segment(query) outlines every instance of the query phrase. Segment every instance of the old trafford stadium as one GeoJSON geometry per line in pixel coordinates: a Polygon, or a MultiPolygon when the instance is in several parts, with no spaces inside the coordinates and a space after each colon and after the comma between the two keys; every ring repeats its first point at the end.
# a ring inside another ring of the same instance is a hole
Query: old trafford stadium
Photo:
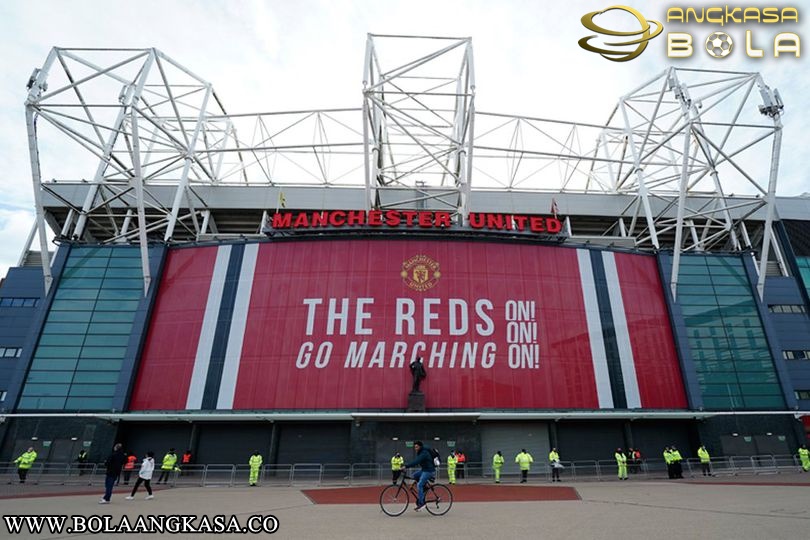
{"type": "Polygon", "coordinates": [[[196,72],[166,50],[53,48],[27,82],[24,109],[37,220],[22,254],[0,285],[0,461],[8,465],[33,447],[32,478],[60,464],[84,467],[103,462],[115,442],[138,457],[154,450],[157,464],[173,448],[172,481],[186,482],[188,471],[244,466],[255,451],[264,457],[262,473],[344,479],[359,473],[386,478],[396,451],[410,459],[415,441],[424,441],[444,459],[454,451],[465,454],[467,475],[489,477],[497,450],[506,458],[502,474],[518,476],[516,457],[523,448],[536,459],[534,471],[548,471],[548,452],[557,447],[568,474],[578,470],[614,475],[617,449],[664,469],[663,449],[676,446],[686,468],[703,444],[722,467],[796,466],[810,425],[810,197],[777,197],[784,105],[774,81],[757,73],[666,68],[617,96],[614,108],[587,122],[567,121],[577,103],[561,104],[559,118],[545,119],[478,110],[471,39],[368,35],[365,58],[357,58],[358,100],[342,110],[244,111],[217,96],[216,73],[196,72]]]}

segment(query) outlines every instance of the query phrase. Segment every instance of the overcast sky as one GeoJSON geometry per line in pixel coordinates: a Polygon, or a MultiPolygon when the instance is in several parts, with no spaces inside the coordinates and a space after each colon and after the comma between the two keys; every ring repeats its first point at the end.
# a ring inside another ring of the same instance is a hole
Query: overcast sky
{"type": "MultiPolygon", "coordinates": [[[[362,59],[366,33],[472,36],[474,44],[478,110],[600,123],[605,120],[618,97],[666,67],[662,34],[639,59],[624,63],[611,62],[577,47],[577,40],[590,33],[579,24],[581,15],[614,4],[607,1],[413,1],[279,1],[206,0],[186,1],[41,1],[7,0],[0,2],[0,47],[3,52],[0,85],[0,277],[16,261],[33,221],[32,192],[24,116],[25,84],[33,68],[41,66],[51,47],[156,47],[212,82],[230,113],[361,106],[362,59]]],[[[739,47],[731,57],[716,61],[701,51],[681,66],[763,72],[766,82],[780,90],[786,104],[785,131],[779,193],[786,196],[810,191],[801,160],[807,153],[807,135],[810,122],[810,80],[805,59],[774,59],[768,46],[765,60],[746,60],[739,47]]],[[[665,21],[665,3],[629,2],[650,18],[665,21]]],[[[756,39],[767,45],[777,30],[772,25],[752,25],[756,39]]],[[[695,39],[702,41],[711,29],[698,28],[695,39]]],[[[745,27],[740,26],[726,30],[742,37],[745,27]]],[[[804,23],[788,28],[803,36],[804,23]]]]}

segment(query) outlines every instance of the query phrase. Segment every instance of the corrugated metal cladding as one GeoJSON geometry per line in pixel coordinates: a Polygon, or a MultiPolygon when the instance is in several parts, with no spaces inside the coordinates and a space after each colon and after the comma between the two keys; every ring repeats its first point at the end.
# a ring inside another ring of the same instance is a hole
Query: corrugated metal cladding
{"type": "Polygon", "coordinates": [[[227,245],[173,250],[167,260],[145,344],[130,410],[312,410],[404,410],[411,381],[408,364],[421,355],[429,372],[424,384],[427,409],[535,408],[606,409],[620,408],[683,409],[687,405],[656,261],[652,256],[549,246],[434,240],[392,240],[388,239],[227,245]]]}
{"type": "Polygon", "coordinates": [[[536,469],[548,462],[548,455],[550,450],[547,424],[538,422],[528,423],[507,422],[481,424],[481,439],[482,453],[485,469],[491,465],[493,455],[500,449],[504,458],[504,467],[503,472],[515,472],[519,470],[515,462],[516,456],[524,447],[534,460],[536,469]]]}
{"type": "Polygon", "coordinates": [[[280,431],[280,437],[276,462],[281,464],[318,463],[346,464],[351,462],[350,457],[350,437],[351,423],[313,423],[284,423],[279,425],[280,431]]]}
{"type": "Polygon", "coordinates": [[[796,256],[810,257],[810,222],[794,220],[781,220],[788,235],[791,246],[796,256]]]}

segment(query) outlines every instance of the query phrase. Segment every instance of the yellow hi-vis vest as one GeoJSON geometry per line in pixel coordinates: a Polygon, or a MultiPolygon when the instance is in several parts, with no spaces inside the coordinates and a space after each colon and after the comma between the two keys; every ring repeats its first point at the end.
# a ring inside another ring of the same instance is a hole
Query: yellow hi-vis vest
{"type": "Polygon", "coordinates": [[[494,469],[498,469],[502,468],[504,463],[504,459],[502,455],[495,454],[493,457],[493,465],[492,465],[494,469]]]}
{"type": "Polygon", "coordinates": [[[448,470],[455,470],[457,466],[457,459],[453,454],[449,454],[447,458],[447,466],[448,470]]]}
{"type": "Polygon", "coordinates": [[[401,457],[397,457],[395,456],[391,458],[391,469],[394,470],[399,470],[401,469],[403,464],[404,464],[404,458],[400,456],[401,457]]]}
{"type": "Polygon", "coordinates": [[[261,466],[263,462],[263,459],[261,455],[252,455],[249,460],[249,466],[253,469],[257,468],[261,466]]]}
{"type": "Polygon", "coordinates": [[[176,464],[178,458],[176,454],[172,453],[167,453],[164,457],[162,461],[161,468],[163,470],[173,470],[176,464]]]}
{"type": "Polygon", "coordinates": [[[36,451],[26,451],[15,460],[14,463],[18,464],[18,468],[23,469],[30,469],[37,457],[36,451]]]}
{"type": "Polygon", "coordinates": [[[514,462],[519,464],[521,470],[530,470],[530,464],[533,463],[533,459],[531,455],[525,452],[522,452],[517,455],[514,462]]]}
{"type": "Polygon", "coordinates": [[[701,463],[709,463],[710,461],[710,455],[708,451],[704,448],[702,448],[702,447],[698,449],[698,456],[700,459],[701,463]]]}

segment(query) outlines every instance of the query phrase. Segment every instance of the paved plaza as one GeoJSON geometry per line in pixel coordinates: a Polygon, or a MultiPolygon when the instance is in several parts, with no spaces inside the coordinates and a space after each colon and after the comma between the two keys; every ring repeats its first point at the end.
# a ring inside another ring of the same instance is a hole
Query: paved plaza
{"type": "MultiPolygon", "coordinates": [[[[126,501],[122,491],[116,491],[110,505],[98,505],[98,493],[17,498],[0,500],[3,515],[26,514],[102,514],[111,515],[116,524],[124,513],[134,521],[140,514],[234,514],[242,521],[255,514],[272,514],[278,518],[280,525],[275,537],[308,539],[411,538],[415,535],[441,539],[466,538],[619,539],[623,540],[644,539],[805,539],[810,537],[810,475],[782,474],[771,476],[709,479],[705,481],[649,481],[564,483],[576,489],[580,500],[568,501],[496,502],[458,502],[444,518],[410,510],[398,518],[386,517],[376,504],[314,504],[298,487],[220,488],[179,488],[157,490],[155,499],[146,501],[142,491],[136,501],[126,501]]],[[[75,538],[83,535],[22,534],[13,536],[3,527],[0,537],[29,538],[75,538]]],[[[194,538],[200,535],[180,534],[171,538],[194,538]]],[[[116,535],[95,535],[106,538],[116,535]]]]}

